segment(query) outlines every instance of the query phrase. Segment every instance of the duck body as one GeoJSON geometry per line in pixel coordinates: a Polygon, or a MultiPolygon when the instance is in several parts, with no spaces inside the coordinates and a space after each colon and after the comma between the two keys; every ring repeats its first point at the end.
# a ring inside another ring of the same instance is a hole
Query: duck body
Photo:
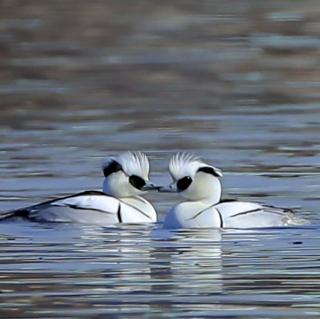
{"type": "Polygon", "coordinates": [[[164,221],[164,228],[174,229],[181,228],[248,228],[271,227],[277,227],[295,225],[300,225],[306,222],[302,219],[298,218],[291,210],[278,208],[271,206],[262,205],[257,203],[236,201],[228,201],[211,205],[204,202],[184,202],[177,205],[170,210],[164,221]]]}
{"type": "Polygon", "coordinates": [[[2,217],[21,217],[43,222],[72,222],[103,225],[110,225],[120,223],[146,223],[155,222],[157,218],[155,210],[151,204],[142,197],[124,198],[119,199],[105,194],[99,191],[85,191],[80,193],[48,201],[28,207],[19,209],[8,213],[2,217]]]}
{"type": "Polygon", "coordinates": [[[125,152],[116,157],[110,157],[105,160],[102,167],[105,178],[103,184],[103,192],[99,191],[86,191],[68,196],[47,201],[27,207],[0,214],[0,220],[16,217],[20,217],[27,218],[38,221],[55,222],[73,222],[91,224],[96,224],[106,226],[121,223],[149,223],[157,221],[157,215],[153,206],[141,196],[148,190],[157,189],[157,187],[150,183],[148,178],[149,170],[149,163],[146,155],[140,152],[125,152]]]}
{"type": "Polygon", "coordinates": [[[170,185],[160,188],[159,192],[177,192],[187,200],[178,204],[172,208],[166,216],[163,224],[164,228],[191,228],[206,227],[229,228],[246,228],[269,227],[276,227],[305,224],[307,221],[296,216],[291,210],[287,209],[278,208],[257,203],[240,201],[221,201],[222,187],[220,180],[222,176],[221,170],[205,163],[200,159],[189,153],[178,153],[171,158],[169,166],[169,171],[173,181],[170,185]]]}

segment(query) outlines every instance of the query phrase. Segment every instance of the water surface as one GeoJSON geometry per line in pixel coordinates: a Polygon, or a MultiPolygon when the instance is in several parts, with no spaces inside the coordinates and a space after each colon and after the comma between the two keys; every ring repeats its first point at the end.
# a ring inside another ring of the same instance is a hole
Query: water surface
{"type": "Polygon", "coordinates": [[[103,2],[94,0],[89,3],[81,1],[62,3],[54,1],[17,3],[4,0],[0,5],[0,210],[4,211],[87,189],[100,189],[102,182],[100,167],[103,157],[126,150],[143,150],[150,156],[151,178],[159,184],[169,183],[168,160],[176,151],[192,151],[224,171],[224,198],[237,198],[291,208],[311,222],[307,227],[251,230],[188,230],[173,232],[161,231],[161,221],[166,211],[180,199],[174,194],[147,194],[158,210],[160,223],[154,225],[118,226],[107,228],[87,225],[45,224],[23,221],[7,221],[0,223],[0,313],[2,318],[103,318],[107,317],[256,318],[303,318],[320,316],[319,201],[320,161],[319,54],[320,10],[318,1],[248,1],[175,1],[103,2]]]}

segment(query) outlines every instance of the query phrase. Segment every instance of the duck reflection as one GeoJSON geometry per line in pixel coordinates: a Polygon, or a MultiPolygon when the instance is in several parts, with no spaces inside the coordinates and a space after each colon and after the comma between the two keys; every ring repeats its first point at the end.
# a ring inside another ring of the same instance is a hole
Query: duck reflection
{"type": "Polygon", "coordinates": [[[173,231],[164,230],[157,227],[124,226],[117,228],[105,229],[104,233],[97,234],[93,229],[87,229],[86,233],[82,235],[83,239],[97,241],[97,236],[104,239],[90,245],[90,251],[85,248],[88,252],[100,256],[93,261],[100,264],[99,271],[95,274],[99,277],[97,286],[91,288],[96,292],[106,294],[103,298],[105,303],[117,301],[115,308],[120,313],[138,302],[145,311],[173,311],[172,307],[180,302],[187,303],[191,302],[186,296],[192,294],[196,296],[220,293],[222,289],[221,230],[215,229],[205,229],[173,231]]]}
{"type": "Polygon", "coordinates": [[[171,231],[162,230],[157,230],[152,233],[152,247],[151,257],[158,262],[152,264],[151,274],[156,282],[151,288],[157,292],[161,291],[175,295],[182,295],[191,291],[196,294],[218,292],[222,289],[221,277],[222,263],[221,258],[222,254],[221,247],[221,231],[218,229],[199,229],[171,231]],[[167,284],[163,285],[164,281],[167,284]]]}

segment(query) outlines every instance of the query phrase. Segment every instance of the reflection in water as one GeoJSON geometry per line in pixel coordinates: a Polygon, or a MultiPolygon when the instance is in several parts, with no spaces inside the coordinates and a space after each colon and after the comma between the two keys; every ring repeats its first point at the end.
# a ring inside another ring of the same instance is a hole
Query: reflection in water
{"type": "Polygon", "coordinates": [[[207,291],[208,293],[221,292],[221,266],[221,230],[208,229],[201,232],[193,230],[185,231],[168,231],[160,229],[153,232],[152,238],[155,245],[152,256],[158,260],[164,260],[166,267],[161,270],[167,274],[167,280],[175,283],[168,293],[174,295],[183,293],[190,290],[194,294],[203,293],[207,291]],[[205,270],[210,270],[210,276],[205,270]]]}
{"type": "Polygon", "coordinates": [[[236,314],[246,317],[251,310],[256,315],[271,313],[281,316],[295,312],[297,316],[319,314],[319,300],[317,292],[319,287],[318,229],[310,227],[303,230],[298,228],[287,229],[234,231],[224,231],[209,229],[169,232],[145,226],[128,226],[105,228],[92,226],[59,224],[44,225],[34,223],[16,224],[4,223],[0,225],[2,234],[0,275],[2,308],[1,313],[6,316],[19,314],[26,317],[44,314],[60,316],[91,316],[97,314],[113,315],[142,314],[147,312],[153,315],[164,313],[178,314],[182,311],[190,316],[195,316],[203,314],[221,316],[236,314]],[[19,226],[21,237],[13,239],[10,233],[18,231],[19,226]],[[309,250],[307,255],[303,249],[309,250]]]}

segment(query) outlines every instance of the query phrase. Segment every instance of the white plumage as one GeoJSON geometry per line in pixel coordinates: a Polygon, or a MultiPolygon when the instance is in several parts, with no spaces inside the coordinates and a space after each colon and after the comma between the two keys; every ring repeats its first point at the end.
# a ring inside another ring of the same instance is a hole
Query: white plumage
{"type": "Polygon", "coordinates": [[[172,208],[166,216],[164,222],[164,228],[194,228],[203,227],[236,228],[274,227],[279,226],[298,225],[306,223],[305,219],[299,218],[288,209],[283,209],[251,202],[231,201],[221,201],[221,197],[222,189],[220,181],[222,174],[221,170],[209,165],[194,155],[187,153],[178,153],[170,159],[169,171],[173,181],[169,186],[160,188],[159,192],[179,192],[187,201],[178,204],[172,208]]]}
{"type": "Polygon", "coordinates": [[[150,183],[148,178],[149,172],[149,162],[147,156],[140,152],[126,152],[114,157],[109,157],[103,161],[102,167],[105,177],[103,185],[103,192],[97,191],[87,191],[57,199],[52,200],[24,208],[5,213],[0,216],[0,219],[4,219],[18,216],[28,218],[39,221],[60,222],[73,222],[95,224],[106,226],[119,223],[145,223],[156,222],[157,218],[156,212],[153,206],[148,201],[140,196],[148,190],[158,188],[150,183]]]}

